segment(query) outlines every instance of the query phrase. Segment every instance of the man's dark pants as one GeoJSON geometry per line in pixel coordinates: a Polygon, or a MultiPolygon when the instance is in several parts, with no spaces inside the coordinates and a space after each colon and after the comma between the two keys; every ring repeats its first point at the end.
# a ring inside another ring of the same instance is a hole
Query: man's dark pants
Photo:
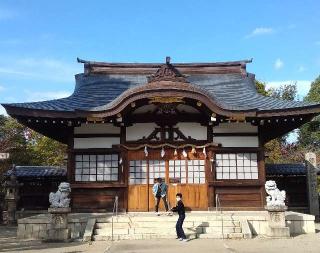
{"type": "Polygon", "coordinates": [[[185,215],[179,215],[179,216],[178,220],[176,224],[176,229],[177,237],[179,238],[186,239],[186,236],[182,227],[185,217],[185,215]]]}
{"type": "MultiPolygon", "coordinates": [[[[156,200],[155,211],[158,212],[159,206],[160,201],[161,197],[156,196],[156,200]]],[[[166,211],[168,211],[168,206],[166,198],[166,196],[165,196],[163,197],[162,198],[162,199],[164,203],[166,211]]]]}

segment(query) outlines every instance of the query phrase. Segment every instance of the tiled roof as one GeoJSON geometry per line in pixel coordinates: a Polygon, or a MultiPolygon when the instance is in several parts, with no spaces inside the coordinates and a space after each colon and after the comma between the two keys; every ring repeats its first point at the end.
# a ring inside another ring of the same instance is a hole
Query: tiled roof
{"type": "MultiPolygon", "coordinates": [[[[16,176],[19,177],[66,177],[67,173],[66,169],[63,169],[59,167],[49,166],[16,166],[16,176]]],[[[267,176],[276,175],[305,175],[306,171],[305,164],[301,163],[296,164],[265,164],[266,172],[267,176]]],[[[5,176],[9,176],[12,174],[12,170],[10,170],[5,173],[5,176]]]]}
{"type": "MultiPolygon", "coordinates": [[[[72,112],[76,110],[87,111],[97,111],[98,108],[108,109],[112,106],[112,102],[124,92],[129,89],[147,83],[147,75],[111,74],[78,74],[76,77],[76,87],[74,92],[70,97],[59,99],[40,102],[4,104],[13,107],[46,110],[50,110],[66,112],[72,112]]],[[[254,75],[250,74],[244,75],[237,73],[231,74],[198,74],[190,75],[186,78],[190,83],[205,91],[217,105],[224,109],[233,111],[244,110],[267,111],[272,110],[291,109],[311,106],[316,104],[294,101],[284,101],[279,99],[262,96],[256,92],[254,80],[254,75]]]]}
{"type": "MultiPolygon", "coordinates": [[[[64,169],[60,167],[50,166],[16,166],[15,169],[15,173],[18,178],[21,177],[66,177],[67,173],[66,169],[64,169]]],[[[9,176],[12,175],[13,171],[12,169],[5,173],[5,176],[9,176]]]]}
{"type": "Polygon", "coordinates": [[[305,175],[306,173],[306,169],[305,164],[301,163],[297,163],[299,164],[265,164],[266,172],[267,176],[276,175],[305,175]]]}

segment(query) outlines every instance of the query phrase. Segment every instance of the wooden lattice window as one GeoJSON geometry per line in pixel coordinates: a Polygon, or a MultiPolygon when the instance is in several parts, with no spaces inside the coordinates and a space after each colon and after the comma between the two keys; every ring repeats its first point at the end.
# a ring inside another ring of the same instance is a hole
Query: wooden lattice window
{"type": "Polygon", "coordinates": [[[205,161],[203,160],[189,160],[188,163],[188,183],[191,184],[201,184],[205,183],[205,161]]]}
{"type": "Polygon", "coordinates": [[[129,172],[129,184],[147,184],[147,161],[143,160],[131,160],[129,163],[130,167],[129,172]]]}
{"type": "Polygon", "coordinates": [[[169,160],[169,181],[173,183],[186,183],[186,160],[169,160]]]}
{"type": "Polygon", "coordinates": [[[258,179],[258,170],[257,153],[225,153],[223,154],[216,154],[216,179],[258,179]]]}
{"type": "Polygon", "coordinates": [[[118,154],[89,154],[91,155],[83,154],[79,154],[75,156],[75,181],[89,182],[102,181],[118,181],[119,175],[119,159],[118,154]]]}
{"type": "Polygon", "coordinates": [[[150,160],[149,163],[149,184],[153,184],[157,178],[162,178],[163,181],[165,181],[165,174],[166,170],[165,165],[165,161],[163,160],[150,160]]]}

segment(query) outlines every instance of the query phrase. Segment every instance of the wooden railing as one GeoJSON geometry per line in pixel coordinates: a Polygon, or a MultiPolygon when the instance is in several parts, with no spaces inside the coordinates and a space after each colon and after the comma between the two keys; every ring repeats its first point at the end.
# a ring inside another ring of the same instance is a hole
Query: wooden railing
{"type": "Polygon", "coordinates": [[[114,230],[113,232],[114,228],[114,216],[117,217],[118,215],[118,196],[115,196],[114,204],[113,208],[112,219],[112,241],[114,241],[114,230]]]}
{"type": "Polygon", "coordinates": [[[217,201],[215,201],[216,207],[216,215],[220,214],[219,215],[221,220],[221,227],[222,239],[224,239],[224,237],[223,216],[221,204],[219,196],[219,194],[216,194],[215,200],[217,201]]]}

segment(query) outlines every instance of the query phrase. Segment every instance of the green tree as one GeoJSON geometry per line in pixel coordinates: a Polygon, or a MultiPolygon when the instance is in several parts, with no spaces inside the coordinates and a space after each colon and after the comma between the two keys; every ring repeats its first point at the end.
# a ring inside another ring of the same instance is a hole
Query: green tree
{"type": "Polygon", "coordinates": [[[268,96],[269,95],[267,90],[266,89],[266,84],[264,82],[257,80],[255,80],[255,82],[256,88],[258,93],[264,96],[268,96]]]}
{"type": "Polygon", "coordinates": [[[44,136],[24,126],[11,117],[0,116],[0,152],[5,152],[10,154],[10,158],[0,162],[0,180],[4,172],[10,168],[12,164],[19,165],[45,165],[60,166],[64,165],[64,158],[66,154],[66,145],[60,143],[54,140],[44,136]]]}
{"type": "MultiPolygon", "coordinates": [[[[298,140],[300,145],[301,145],[307,149],[311,150],[317,153],[319,153],[320,145],[320,116],[316,116],[312,121],[305,124],[299,129],[299,136],[298,140]]],[[[313,102],[320,103],[320,76],[319,76],[311,83],[311,87],[307,95],[304,99],[304,101],[309,102],[313,102]]]]}
{"type": "Polygon", "coordinates": [[[269,96],[280,99],[284,100],[291,101],[295,100],[297,96],[297,87],[296,82],[292,84],[286,84],[282,85],[278,88],[271,88],[267,91],[269,96]]]}
{"type": "Polygon", "coordinates": [[[32,155],[30,162],[34,165],[46,165],[59,166],[64,165],[64,160],[66,153],[66,149],[67,149],[66,145],[65,145],[45,136],[42,135],[34,131],[30,131],[29,137],[28,138],[29,140],[27,145],[27,149],[32,155]]]}
{"type": "MultiPolygon", "coordinates": [[[[266,163],[278,163],[293,162],[293,161],[297,162],[301,160],[301,156],[299,151],[299,155],[295,156],[293,152],[298,152],[299,147],[295,145],[290,144],[286,142],[288,135],[284,135],[284,136],[274,139],[265,144],[265,151],[267,156],[266,163]]],[[[296,83],[290,84],[286,84],[282,85],[278,88],[272,88],[266,89],[266,83],[256,80],[256,89],[261,95],[273,97],[279,99],[291,101],[297,99],[297,88],[296,83]]]]}

